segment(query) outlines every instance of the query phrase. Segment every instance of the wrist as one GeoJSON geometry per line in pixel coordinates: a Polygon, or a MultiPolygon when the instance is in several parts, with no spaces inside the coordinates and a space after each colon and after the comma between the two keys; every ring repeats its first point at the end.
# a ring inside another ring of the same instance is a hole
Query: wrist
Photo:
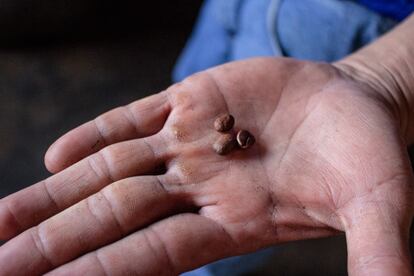
{"type": "Polygon", "coordinates": [[[408,145],[414,142],[414,128],[412,124],[414,117],[414,36],[412,30],[414,27],[414,16],[412,16],[394,30],[382,37],[376,42],[337,62],[334,65],[347,75],[356,80],[367,84],[383,97],[389,104],[400,123],[402,133],[408,145]]]}

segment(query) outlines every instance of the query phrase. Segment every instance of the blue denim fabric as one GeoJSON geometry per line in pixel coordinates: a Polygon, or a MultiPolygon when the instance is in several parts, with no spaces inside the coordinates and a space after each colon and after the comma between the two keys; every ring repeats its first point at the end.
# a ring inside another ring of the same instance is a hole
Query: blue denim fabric
{"type": "Polygon", "coordinates": [[[278,33],[280,44],[285,55],[301,59],[321,61],[333,61],[338,60],[361,47],[373,41],[379,36],[395,26],[397,22],[388,18],[382,16],[356,3],[349,1],[313,0],[289,0],[281,2],[278,19],[278,33]]]}
{"type": "MultiPolygon", "coordinates": [[[[364,45],[374,40],[397,24],[397,22],[380,15],[353,1],[335,0],[206,0],[193,32],[175,67],[172,78],[177,82],[194,73],[227,62],[257,56],[288,56],[303,59],[322,61],[333,61],[343,57],[364,45]]],[[[253,272],[259,267],[270,261],[277,253],[277,246],[247,255],[225,259],[184,274],[186,276],[209,276],[240,275],[253,272]]]]}
{"type": "Polygon", "coordinates": [[[192,34],[177,63],[173,73],[173,81],[179,81],[192,74],[223,63],[255,56],[288,56],[303,59],[326,61],[333,61],[341,58],[349,53],[370,42],[396,25],[396,21],[380,15],[353,1],[336,0],[206,0],[192,34]]]}

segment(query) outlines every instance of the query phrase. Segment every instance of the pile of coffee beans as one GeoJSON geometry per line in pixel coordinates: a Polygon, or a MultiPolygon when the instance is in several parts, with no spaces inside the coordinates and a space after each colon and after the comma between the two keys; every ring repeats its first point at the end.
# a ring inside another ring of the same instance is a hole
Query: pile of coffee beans
{"type": "Polygon", "coordinates": [[[218,116],[214,122],[214,127],[217,132],[223,133],[217,140],[213,145],[213,148],[216,153],[220,155],[225,155],[229,153],[238,148],[247,149],[255,143],[255,138],[251,133],[246,130],[239,130],[235,133],[233,129],[235,122],[235,120],[233,116],[229,114],[223,114],[218,116]]]}

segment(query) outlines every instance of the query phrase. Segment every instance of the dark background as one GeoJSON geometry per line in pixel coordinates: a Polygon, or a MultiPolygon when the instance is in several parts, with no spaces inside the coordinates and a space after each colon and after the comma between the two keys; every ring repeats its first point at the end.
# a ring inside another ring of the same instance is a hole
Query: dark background
{"type": "Polygon", "coordinates": [[[54,140],[67,131],[109,109],[161,90],[170,84],[170,73],[174,63],[190,32],[201,1],[190,0],[172,1],[146,1],[145,9],[140,1],[78,0],[0,0],[0,197],[18,190],[47,176],[43,163],[43,156],[48,147],[54,140]]]}
{"type": "MultiPolygon", "coordinates": [[[[0,0],[0,198],[49,176],[43,165],[43,155],[52,142],[67,131],[111,108],[121,105],[166,88],[171,82],[171,70],[192,28],[201,0],[160,1],[70,0],[0,0]]],[[[320,240],[296,242],[282,245],[272,264],[253,275],[346,275],[346,249],[344,236],[320,240]]]]}

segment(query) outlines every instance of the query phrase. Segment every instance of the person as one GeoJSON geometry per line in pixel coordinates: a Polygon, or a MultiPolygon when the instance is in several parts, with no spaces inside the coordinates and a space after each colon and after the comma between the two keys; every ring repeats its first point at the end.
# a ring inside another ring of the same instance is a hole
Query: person
{"type": "MultiPolygon", "coordinates": [[[[0,250],[0,275],[35,275],[48,272],[53,275],[175,275],[225,257],[247,253],[288,241],[330,236],[345,232],[348,251],[348,271],[350,275],[412,275],[408,245],[409,229],[413,215],[413,177],[406,146],[413,144],[414,64],[414,16],[409,16],[406,20],[374,42],[350,55],[331,63],[276,57],[261,57],[232,62],[205,70],[190,76],[159,93],[113,110],[69,132],[52,145],[45,156],[45,165],[54,175],[30,187],[0,200],[0,239],[9,240],[0,250]],[[217,155],[211,147],[220,134],[212,128],[214,118],[228,111],[236,118],[236,128],[248,130],[255,135],[257,143],[248,150],[237,150],[225,156],[217,155]]],[[[179,65],[175,76],[189,67],[179,65]]],[[[198,71],[200,62],[190,70],[198,71]]],[[[212,42],[211,47],[221,46],[212,42]]]]}

